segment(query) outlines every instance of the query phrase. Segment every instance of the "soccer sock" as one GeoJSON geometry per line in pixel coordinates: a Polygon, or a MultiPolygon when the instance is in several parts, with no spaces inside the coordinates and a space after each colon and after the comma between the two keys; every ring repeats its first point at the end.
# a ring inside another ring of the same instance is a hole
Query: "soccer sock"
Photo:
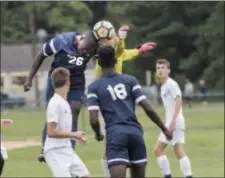
{"type": "Polygon", "coordinates": [[[109,172],[107,160],[102,160],[103,169],[104,175],[105,178],[110,178],[110,172],[109,172]]]}
{"type": "Polygon", "coordinates": [[[42,145],[43,147],[46,139],[47,133],[47,126],[45,122],[44,128],[42,132],[42,145]]]}
{"type": "Polygon", "coordinates": [[[186,156],[184,156],[184,157],[180,159],[180,167],[185,177],[191,178],[192,176],[191,168],[191,164],[189,158],[186,156]]]}
{"type": "Polygon", "coordinates": [[[159,167],[161,171],[165,178],[170,178],[171,176],[169,161],[166,155],[165,155],[158,157],[157,160],[159,167]]]}

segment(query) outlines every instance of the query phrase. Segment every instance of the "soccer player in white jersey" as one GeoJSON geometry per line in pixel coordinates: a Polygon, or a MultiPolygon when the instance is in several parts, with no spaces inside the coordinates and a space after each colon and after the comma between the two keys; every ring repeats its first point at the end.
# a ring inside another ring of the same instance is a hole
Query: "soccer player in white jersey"
{"type": "Polygon", "coordinates": [[[171,174],[169,162],[167,157],[164,152],[168,144],[172,145],[177,158],[179,158],[180,168],[183,173],[184,177],[188,178],[192,178],[191,164],[189,159],[181,145],[185,143],[185,123],[182,108],[182,97],[180,88],[176,81],[169,77],[170,69],[170,62],[164,59],[159,59],[156,63],[156,71],[161,83],[161,96],[163,104],[165,111],[165,123],[167,127],[173,131],[173,139],[170,141],[167,140],[163,133],[160,134],[158,141],[154,149],[154,152],[157,158],[158,164],[165,178],[171,178],[171,174]]]}
{"type": "Polygon", "coordinates": [[[60,67],[54,70],[51,75],[52,82],[54,89],[54,94],[48,103],[46,116],[47,118],[47,137],[44,146],[44,156],[47,163],[54,177],[89,177],[89,172],[84,164],[72,148],[71,144],[71,140],[75,140],[79,143],[84,144],[85,142],[84,133],[81,131],[71,132],[72,128],[72,118],[71,109],[67,101],[67,94],[69,90],[70,86],[70,80],[69,78],[70,74],[68,70],[60,67]]]}

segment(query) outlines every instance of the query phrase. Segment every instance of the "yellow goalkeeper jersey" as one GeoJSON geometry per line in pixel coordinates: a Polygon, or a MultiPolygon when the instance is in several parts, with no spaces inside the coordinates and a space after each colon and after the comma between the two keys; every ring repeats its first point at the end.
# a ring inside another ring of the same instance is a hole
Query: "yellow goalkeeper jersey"
{"type": "MultiPolygon", "coordinates": [[[[125,42],[124,40],[120,40],[118,44],[115,48],[116,53],[117,63],[115,66],[115,69],[117,73],[122,73],[123,62],[126,61],[130,60],[137,56],[139,53],[137,49],[125,49],[125,42]]],[[[96,78],[100,77],[102,73],[101,68],[98,64],[97,60],[96,62],[95,71],[95,76],[96,78]]]]}

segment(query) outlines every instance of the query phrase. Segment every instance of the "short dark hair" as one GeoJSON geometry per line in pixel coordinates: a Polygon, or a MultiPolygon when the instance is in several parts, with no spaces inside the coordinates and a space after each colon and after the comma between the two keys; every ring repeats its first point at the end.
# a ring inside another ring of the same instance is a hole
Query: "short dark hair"
{"type": "Polygon", "coordinates": [[[97,49],[99,45],[97,40],[95,38],[92,31],[87,31],[89,32],[84,33],[81,38],[82,38],[85,48],[87,51],[92,53],[96,52],[97,49]]]}
{"type": "Polygon", "coordinates": [[[168,60],[164,59],[158,59],[156,62],[156,64],[162,64],[166,65],[169,70],[170,68],[170,62],[168,60]]]}
{"type": "Polygon", "coordinates": [[[97,52],[98,56],[98,64],[103,68],[109,68],[114,67],[114,66],[116,63],[117,62],[115,54],[115,49],[111,46],[103,46],[99,47],[97,52]]]}
{"type": "Polygon", "coordinates": [[[53,87],[55,88],[59,88],[63,87],[66,83],[67,80],[68,82],[70,75],[70,74],[69,70],[66,69],[62,67],[60,67],[55,69],[54,69],[52,73],[51,74],[51,78],[53,87]]]}

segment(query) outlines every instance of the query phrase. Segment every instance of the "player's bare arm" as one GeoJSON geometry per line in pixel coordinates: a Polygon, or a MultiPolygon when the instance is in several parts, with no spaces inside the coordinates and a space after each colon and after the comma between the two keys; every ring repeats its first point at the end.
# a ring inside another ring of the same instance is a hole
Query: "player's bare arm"
{"type": "Polygon", "coordinates": [[[104,137],[101,132],[100,128],[100,124],[98,118],[98,110],[90,110],[89,112],[90,120],[90,124],[92,128],[95,133],[96,139],[97,141],[101,141],[105,138],[104,137]]]}
{"type": "Polygon", "coordinates": [[[172,138],[172,133],[165,127],[158,114],[157,113],[150,104],[147,99],[142,100],[139,104],[140,104],[140,105],[144,110],[150,119],[161,129],[166,136],[168,140],[171,140],[172,138]]]}
{"type": "Polygon", "coordinates": [[[47,134],[49,138],[70,138],[74,140],[79,142],[79,143],[83,144],[87,141],[86,140],[84,136],[84,132],[80,131],[74,132],[70,132],[62,131],[58,129],[57,128],[57,123],[55,122],[48,122],[47,125],[47,134]]]}
{"type": "Polygon", "coordinates": [[[170,124],[170,129],[173,130],[175,129],[176,121],[176,119],[178,115],[182,104],[182,100],[180,96],[177,96],[175,99],[175,105],[174,112],[171,123],[170,124]]]}
{"type": "Polygon", "coordinates": [[[44,56],[42,51],[40,51],[35,60],[33,64],[27,79],[24,85],[24,90],[25,92],[30,90],[30,89],[32,86],[32,82],[33,78],[36,74],[38,70],[42,64],[44,60],[47,57],[45,56],[44,56]]]}

